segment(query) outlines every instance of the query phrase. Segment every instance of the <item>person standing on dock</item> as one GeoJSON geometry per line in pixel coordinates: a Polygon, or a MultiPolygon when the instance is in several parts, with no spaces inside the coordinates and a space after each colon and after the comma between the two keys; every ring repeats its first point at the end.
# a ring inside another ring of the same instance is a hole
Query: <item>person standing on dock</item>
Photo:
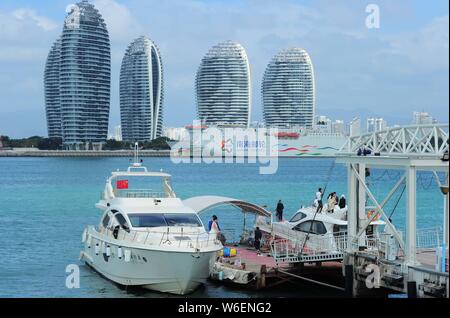
{"type": "Polygon", "coordinates": [[[283,214],[284,206],[281,200],[279,200],[276,208],[276,213],[277,221],[281,222],[283,219],[283,214]]]}
{"type": "Polygon", "coordinates": [[[321,213],[323,208],[322,197],[323,193],[321,188],[320,187],[316,193],[317,207],[316,213],[321,213]]]}
{"type": "Polygon", "coordinates": [[[346,206],[346,200],[344,194],[342,194],[340,199],[338,205],[340,209],[344,209],[346,206]]]}
{"type": "Polygon", "coordinates": [[[211,220],[208,223],[208,229],[209,233],[216,234],[219,241],[221,241],[222,245],[225,245],[226,239],[225,237],[222,233],[220,229],[220,227],[218,223],[218,219],[216,215],[213,215],[211,220]]]}
{"type": "Polygon", "coordinates": [[[258,255],[260,255],[260,249],[261,245],[262,233],[259,227],[256,227],[254,235],[254,246],[256,250],[258,255]]]}

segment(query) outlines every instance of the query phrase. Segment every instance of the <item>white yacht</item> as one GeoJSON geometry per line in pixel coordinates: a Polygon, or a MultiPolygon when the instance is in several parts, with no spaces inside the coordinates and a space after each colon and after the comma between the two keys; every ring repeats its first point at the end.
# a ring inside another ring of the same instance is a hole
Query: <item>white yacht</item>
{"type": "MultiPolygon", "coordinates": [[[[255,223],[263,232],[273,238],[273,247],[280,249],[284,249],[287,241],[290,249],[292,245],[294,252],[300,252],[306,254],[328,254],[333,255],[333,258],[327,256],[326,260],[333,260],[342,258],[348,242],[347,233],[347,206],[344,208],[335,207],[333,213],[327,212],[327,204],[325,204],[322,213],[316,213],[316,207],[301,207],[288,221],[274,222],[268,218],[258,217],[255,223]]],[[[384,221],[375,218],[371,221],[364,234],[362,235],[365,240],[374,240],[378,235],[379,231],[379,227],[385,225],[384,221]]],[[[373,213],[374,211],[368,212],[373,213]]]]}
{"type": "Polygon", "coordinates": [[[100,200],[96,205],[103,213],[99,226],[88,226],[81,237],[85,247],[80,256],[81,260],[105,277],[119,284],[127,286],[138,286],[157,291],[183,295],[193,291],[208,278],[217,252],[223,247],[214,234],[207,233],[201,221],[194,210],[184,205],[172,189],[169,174],[162,172],[150,172],[138,162],[136,153],[134,163],[125,171],[113,172],[107,181],[100,200]]]}

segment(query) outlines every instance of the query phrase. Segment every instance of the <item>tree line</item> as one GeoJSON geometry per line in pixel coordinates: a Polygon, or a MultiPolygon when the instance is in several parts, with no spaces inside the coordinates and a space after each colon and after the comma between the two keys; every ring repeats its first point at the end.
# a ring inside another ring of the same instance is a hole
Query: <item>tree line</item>
{"type": "MultiPolygon", "coordinates": [[[[39,136],[34,136],[27,138],[17,139],[13,139],[8,136],[0,136],[0,140],[4,148],[35,148],[41,150],[64,150],[62,138],[47,138],[39,136]]],[[[142,149],[153,150],[171,150],[169,145],[167,142],[171,140],[166,137],[160,137],[152,141],[140,142],[139,144],[142,149]]],[[[134,148],[134,142],[118,141],[111,139],[106,141],[102,148],[105,150],[128,150],[134,148]]]]}

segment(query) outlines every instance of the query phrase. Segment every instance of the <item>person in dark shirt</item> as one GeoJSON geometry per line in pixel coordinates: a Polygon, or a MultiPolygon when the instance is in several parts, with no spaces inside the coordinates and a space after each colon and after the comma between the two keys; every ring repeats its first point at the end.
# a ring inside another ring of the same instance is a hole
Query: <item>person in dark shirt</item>
{"type": "Polygon", "coordinates": [[[342,194],[338,205],[340,209],[342,209],[346,207],[346,200],[344,195],[342,194]]]}
{"type": "Polygon", "coordinates": [[[279,200],[276,208],[276,216],[278,221],[281,222],[283,219],[283,214],[284,206],[281,200],[279,200]]]}
{"type": "Polygon", "coordinates": [[[259,227],[256,227],[254,235],[254,246],[258,253],[259,255],[260,253],[261,241],[262,237],[262,233],[259,227]]]}

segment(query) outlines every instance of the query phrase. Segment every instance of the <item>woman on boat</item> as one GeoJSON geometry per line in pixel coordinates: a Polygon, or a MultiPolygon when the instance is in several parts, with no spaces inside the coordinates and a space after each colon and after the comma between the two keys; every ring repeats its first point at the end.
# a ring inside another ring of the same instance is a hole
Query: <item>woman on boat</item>
{"type": "Polygon", "coordinates": [[[211,220],[209,221],[208,226],[209,233],[218,235],[217,236],[217,238],[220,242],[221,240],[222,245],[225,245],[226,240],[225,236],[221,233],[220,227],[218,223],[218,219],[216,215],[213,215],[211,220]]]}
{"type": "Polygon", "coordinates": [[[328,202],[327,211],[332,213],[333,211],[334,213],[335,204],[336,206],[336,201],[335,197],[333,193],[331,193],[328,197],[328,202]]]}

